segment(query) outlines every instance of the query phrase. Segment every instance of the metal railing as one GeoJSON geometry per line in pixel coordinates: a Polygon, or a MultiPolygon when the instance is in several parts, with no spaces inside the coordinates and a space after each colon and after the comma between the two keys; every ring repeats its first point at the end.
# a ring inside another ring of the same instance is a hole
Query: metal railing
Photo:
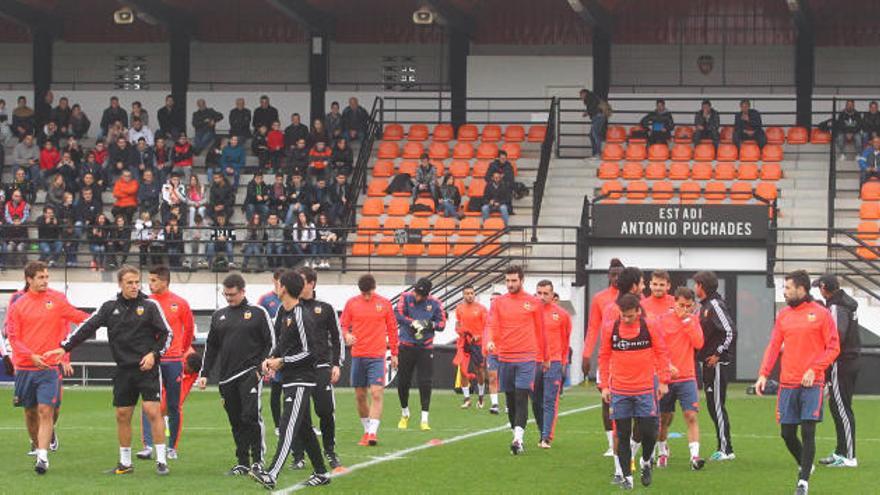
{"type": "MultiPolygon", "coordinates": [[[[467,97],[466,102],[467,117],[466,122],[470,124],[495,124],[502,125],[515,124],[526,125],[544,122],[548,106],[553,99],[548,97],[467,97]]],[[[415,123],[428,124],[447,123],[451,121],[451,97],[443,92],[432,96],[383,96],[380,108],[379,119],[381,124],[388,122],[403,124],[411,124],[415,123]]]]}
{"type": "Polygon", "coordinates": [[[537,176],[533,184],[532,198],[533,202],[532,215],[533,233],[532,240],[537,242],[537,226],[539,221],[546,183],[549,173],[550,162],[552,157],[552,152],[555,140],[558,99],[552,98],[547,120],[545,137],[541,147],[537,176]]]}

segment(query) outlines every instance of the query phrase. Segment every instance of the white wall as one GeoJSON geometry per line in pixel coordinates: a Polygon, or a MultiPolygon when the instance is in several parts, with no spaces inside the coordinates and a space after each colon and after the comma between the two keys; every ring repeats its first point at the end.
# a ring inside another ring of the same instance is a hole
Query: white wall
{"type": "MultiPolygon", "coordinates": [[[[32,68],[33,66],[32,44],[28,43],[2,43],[0,46],[0,83],[2,88],[15,87],[21,87],[21,84],[7,84],[14,83],[28,82],[33,80],[32,68]]],[[[32,90],[31,94],[28,98],[29,102],[32,98],[32,90]]],[[[9,106],[9,98],[5,98],[9,106]]]]}
{"type": "MultiPolygon", "coordinates": [[[[275,84],[308,83],[308,45],[280,43],[276,44],[256,43],[206,43],[192,42],[191,47],[190,78],[192,82],[210,82],[222,87],[224,83],[271,83],[275,84]]],[[[242,86],[237,89],[257,89],[250,86],[242,86]]]]}
{"type": "Polygon", "coordinates": [[[539,97],[554,96],[562,92],[567,95],[571,95],[571,88],[591,87],[593,78],[592,69],[592,58],[587,56],[487,56],[473,55],[468,57],[467,68],[468,72],[467,84],[469,96],[532,96],[539,97]]]}
{"type": "Polygon", "coordinates": [[[680,247],[665,246],[639,247],[615,247],[594,247],[590,249],[588,268],[607,267],[612,258],[625,259],[627,263],[645,269],[660,268],[672,270],[754,271],[766,271],[766,248],[680,247]]]}

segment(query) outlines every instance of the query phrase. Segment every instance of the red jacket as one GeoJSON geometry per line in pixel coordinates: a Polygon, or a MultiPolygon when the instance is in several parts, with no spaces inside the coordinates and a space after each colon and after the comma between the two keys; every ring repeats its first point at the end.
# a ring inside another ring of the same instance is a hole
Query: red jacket
{"type": "Polygon", "coordinates": [[[346,304],[340,319],[340,323],[344,334],[353,334],[356,340],[351,350],[352,357],[385,358],[386,349],[390,347],[392,355],[398,355],[398,330],[396,318],[390,301],[374,293],[368,301],[363,295],[352,297],[346,304]]]}
{"type": "Polygon", "coordinates": [[[188,142],[182,145],[178,143],[174,145],[174,151],[173,155],[175,158],[173,165],[176,167],[191,167],[193,164],[193,156],[191,144],[188,142]]]}
{"type": "Polygon", "coordinates": [[[839,337],[834,319],[828,309],[814,301],[800,303],[797,307],[785,307],[779,313],[761,364],[759,375],[769,376],[783,347],[780,377],[781,387],[792,388],[799,388],[804,374],[809,368],[814,370],[814,384],[823,384],[825,369],[833,363],[840,351],[839,337]]]}
{"type": "Polygon", "coordinates": [[[588,359],[592,356],[601,329],[603,325],[603,313],[607,305],[614,302],[618,298],[619,290],[615,287],[611,286],[595,294],[590,305],[590,311],[584,345],[583,356],[588,359]]]}
{"type": "Polygon", "coordinates": [[[572,327],[570,315],[555,303],[543,304],[543,315],[544,327],[547,343],[548,354],[544,360],[549,361],[559,361],[564,365],[567,363],[570,337],[572,327]]]}
{"type": "Polygon", "coordinates": [[[488,311],[484,306],[475,301],[471,304],[462,303],[457,306],[455,310],[456,320],[456,331],[459,336],[457,343],[458,348],[463,348],[468,343],[478,345],[482,348],[483,343],[482,340],[486,325],[488,311]]]}
{"type": "MultiPolygon", "coordinates": [[[[600,375],[603,379],[602,388],[610,388],[613,393],[624,395],[638,395],[654,392],[654,376],[658,376],[661,383],[669,383],[669,356],[663,339],[655,324],[645,321],[650,341],[650,346],[642,349],[618,350],[613,348],[614,328],[618,321],[612,322],[602,330],[599,354],[600,375]]],[[[622,339],[636,339],[641,333],[641,320],[629,325],[620,322],[618,326],[618,336],[622,339]]]]}
{"type": "Polygon", "coordinates": [[[60,161],[61,156],[59,152],[56,148],[49,150],[43,148],[40,152],[40,156],[39,165],[41,170],[53,170],[57,165],[60,161]]]}
{"type": "Polygon", "coordinates": [[[655,297],[651,295],[641,298],[641,306],[645,314],[645,318],[651,321],[659,318],[673,310],[675,303],[675,299],[671,294],[667,294],[660,298],[655,297]]]}
{"type": "Polygon", "coordinates": [[[173,335],[171,344],[162,357],[162,362],[177,362],[182,361],[185,355],[190,348],[194,337],[194,321],[193,314],[186,300],[169,291],[159,294],[151,294],[150,298],[156,300],[162,309],[163,315],[172,331],[173,335]]]}
{"type": "Polygon", "coordinates": [[[544,326],[542,309],[543,303],[535,297],[521,290],[515,294],[507,294],[497,297],[493,302],[490,310],[489,341],[494,343],[500,360],[507,362],[516,362],[535,361],[547,356],[547,345],[544,326]]]}
{"type": "Polygon", "coordinates": [[[281,150],[284,146],[284,134],[279,130],[270,130],[267,135],[267,146],[270,151],[276,151],[281,150]]]}
{"type": "Polygon", "coordinates": [[[137,194],[139,187],[139,183],[133,179],[125,183],[121,178],[115,183],[112,194],[116,201],[114,205],[118,207],[134,207],[138,206],[137,194]]]}
{"type": "MultiPolygon", "coordinates": [[[[30,357],[34,354],[41,354],[59,347],[60,342],[70,333],[70,323],[82,323],[89,315],[70,304],[63,293],[48,289],[41,293],[29,291],[17,299],[8,310],[6,326],[7,335],[12,352],[13,364],[17,370],[38,370],[30,357]]],[[[61,359],[54,358],[45,362],[51,366],[58,365],[61,359]]]]}
{"type": "Polygon", "coordinates": [[[697,315],[689,315],[683,319],[679,318],[674,312],[668,312],[655,320],[662,332],[664,341],[667,347],[671,364],[677,368],[678,374],[675,378],[671,378],[670,382],[681,382],[695,379],[695,352],[703,347],[704,341],[702,329],[697,315]]]}

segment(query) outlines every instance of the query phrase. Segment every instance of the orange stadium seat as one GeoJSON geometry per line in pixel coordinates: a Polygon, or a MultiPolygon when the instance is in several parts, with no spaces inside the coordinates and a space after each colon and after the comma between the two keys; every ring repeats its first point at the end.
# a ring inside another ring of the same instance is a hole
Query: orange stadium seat
{"type": "Polygon", "coordinates": [[[398,144],[395,142],[384,141],[379,144],[378,151],[378,159],[395,159],[399,156],[400,148],[398,144]]]}
{"type": "Polygon", "coordinates": [[[705,143],[699,143],[694,149],[694,153],[693,160],[700,162],[704,162],[713,161],[715,158],[715,149],[713,145],[705,143]]]}
{"type": "Polygon", "coordinates": [[[497,158],[498,152],[498,145],[494,143],[490,143],[482,142],[477,149],[477,158],[491,160],[497,158]]]}
{"type": "Polygon", "coordinates": [[[628,182],[626,189],[626,198],[628,203],[641,203],[648,197],[648,184],[644,181],[638,180],[628,182]]]}
{"type": "Polygon", "coordinates": [[[433,140],[437,142],[446,142],[450,141],[454,139],[454,130],[451,124],[437,124],[433,131],[433,140]]]}
{"type": "Polygon", "coordinates": [[[611,161],[618,161],[624,159],[624,151],[623,147],[619,144],[611,143],[606,143],[602,150],[602,160],[611,161]]]}
{"type": "Polygon", "coordinates": [[[421,243],[407,243],[402,246],[401,255],[409,257],[418,257],[422,256],[425,252],[426,248],[425,244],[421,243]]]}
{"type": "Polygon", "coordinates": [[[609,181],[603,182],[601,190],[601,195],[606,197],[605,201],[611,200],[611,201],[615,200],[620,199],[622,195],[623,187],[621,183],[616,180],[609,181]]]}
{"type": "Polygon", "coordinates": [[[402,157],[406,159],[419,159],[424,152],[424,145],[420,142],[407,142],[403,148],[403,152],[402,157]]]}
{"type": "Polygon", "coordinates": [[[707,183],[705,189],[704,196],[707,202],[711,204],[716,204],[721,202],[727,197],[727,188],[725,183],[712,181],[707,183]]]}
{"type": "Polygon", "coordinates": [[[617,179],[620,175],[620,168],[618,162],[601,162],[599,167],[597,171],[597,175],[599,179],[606,180],[617,179]]]}
{"type": "Polygon", "coordinates": [[[531,126],[528,131],[527,140],[529,142],[537,142],[539,143],[544,141],[546,134],[546,125],[537,124],[531,126]]]}
{"type": "Polygon", "coordinates": [[[518,160],[521,156],[521,148],[520,144],[516,143],[506,143],[501,146],[501,149],[507,152],[508,158],[511,160],[518,160]]]}
{"type": "Polygon", "coordinates": [[[435,167],[436,171],[436,176],[438,177],[442,177],[444,173],[445,168],[444,163],[443,161],[433,161],[432,164],[435,167]]]}
{"type": "Polygon", "coordinates": [[[394,197],[389,204],[387,212],[388,216],[405,216],[409,214],[410,204],[410,199],[402,197],[394,197]]]}
{"type": "Polygon", "coordinates": [[[429,157],[433,160],[444,160],[448,158],[450,153],[448,144],[445,142],[432,142],[428,149],[429,157]]]}
{"type": "Polygon", "coordinates": [[[374,164],[373,171],[373,177],[389,177],[393,175],[394,171],[394,165],[393,161],[387,160],[379,160],[374,164]]]}
{"type": "Polygon", "coordinates": [[[467,193],[467,196],[471,198],[478,197],[482,197],[485,189],[485,179],[473,178],[470,182],[467,193]]]}
{"type": "Polygon", "coordinates": [[[644,137],[645,129],[639,125],[634,125],[636,126],[631,126],[629,130],[628,141],[631,144],[640,144],[644,145],[648,141],[644,137]]]}
{"type": "Polygon", "coordinates": [[[503,219],[499,217],[491,217],[487,218],[483,225],[482,235],[487,236],[491,236],[500,231],[505,229],[505,225],[503,219]]]}
{"type": "Polygon", "coordinates": [[[785,132],[781,127],[772,127],[766,127],[765,132],[768,144],[780,145],[785,143],[785,132]]]}
{"type": "Polygon", "coordinates": [[[732,126],[723,126],[720,130],[720,142],[723,143],[729,144],[733,143],[733,131],[734,131],[732,126]]]}
{"type": "Polygon", "coordinates": [[[736,161],[738,158],[738,151],[735,145],[731,144],[719,144],[717,152],[716,159],[720,161],[736,161]]]}
{"type": "Polygon", "coordinates": [[[410,160],[403,160],[398,165],[398,173],[403,174],[407,174],[414,178],[418,167],[418,162],[410,160]]]}
{"type": "Polygon", "coordinates": [[[655,202],[669,202],[674,196],[674,187],[672,183],[668,181],[663,180],[652,183],[652,197],[655,202]]]}
{"type": "Polygon", "coordinates": [[[352,255],[357,256],[370,256],[374,254],[376,250],[375,245],[370,236],[361,236],[359,235],[356,239],[352,247],[352,255]]]}
{"type": "Polygon", "coordinates": [[[813,128],[811,132],[810,139],[811,144],[829,144],[831,141],[831,133],[827,131],[824,131],[818,128],[813,128]]]}
{"type": "Polygon", "coordinates": [[[671,154],[671,159],[675,161],[687,161],[691,160],[693,152],[692,147],[688,144],[675,144],[672,149],[671,154]]]}
{"type": "Polygon", "coordinates": [[[751,141],[746,141],[741,143],[739,157],[740,162],[755,162],[760,160],[761,154],[761,150],[755,142],[751,141]]]}
{"type": "Polygon", "coordinates": [[[686,180],[690,175],[690,165],[688,161],[673,161],[670,166],[668,174],[669,179],[676,180],[686,180]]]}
{"type": "Polygon", "coordinates": [[[399,141],[403,139],[404,132],[403,128],[400,124],[392,123],[386,125],[383,132],[382,140],[387,141],[399,141]]]}
{"type": "Polygon", "coordinates": [[[802,127],[792,127],[788,129],[787,140],[788,144],[797,145],[806,144],[808,141],[808,132],[806,128],[802,127]]]}
{"type": "Polygon", "coordinates": [[[448,242],[448,238],[446,237],[434,235],[428,243],[427,252],[427,256],[438,257],[444,257],[451,254],[451,248],[448,242]]]}
{"type": "Polygon", "coordinates": [[[734,182],[731,187],[730,198],[733,203],[745,203],[752,199],[752,185],[748,182],[734,182]]]}
{"type": "Polygon", "coordinates": [[[673,139],[675,143],[682,144],[690,144],[693,139],[694,129],[689,126],[676,126],[673,135],[673,139]]]}
{"type": "Polygon", "coordinates": [[[388,217],[382,224],[380,232],[383,235],[394,235],[395,231],[405,228],[405,223],[403,217],[388,217]]]}
{"type": "Polygon", "coordinates": [[[413,213],[414,216],[421,217],[428,217],[434,214],[434,210],[435,204],[432,198],[417,198],[415,205],[421,205],[430,209],[425,211],[417,210],[413,213]]]}
{"type": "Polygon", "coordinates": [[[470,165],[469,161],[465,160],[454,159],[451,164],[449,170],[452,176],[459,179],[464,178],[469,176],[470,172],[470,165]]]}
{"type": "Polygon", "coordinates": [[[479,131],[476,125],[470,124],[465,124],[459,127],[457,138],[458,142],[469,142],[476,141],[479,136],[479,131]]]}
{"type": "Polygon", "coordinates": [[[380,225],[378,217],[374,216],[362,216],[357,223],[357,229],[358,235],[370,236],[376,234],[379,230],[380,225]]]}
{"type": "Polygon", "coordinates": [[[418,230],[422,230],[423,234],[427,234],[427,230],[429,230],[430,226],[430,219],[427,217],[422,217],[414,216],[409,220],[408,228],[418,230]]]}
{"type": "Polygon", "coordinates": [[[363,205],[362,211],[362,215],[367,216],[381,216],[384,212],[384,204],[382,198],[367,198],[363,205]]]}
{"type": "Polygon", "coordinates": [[[401,246],[396,241],[395,237],[391,235],[386,235],[381,238],[376,248],[375,255],[378,256],[397,256],[400,254],[401,246]]]}
{"type": "Polygon", "coordinates": [[[654,162],[649,162],[645,168],[645,178],[649,180],[657,180],[666,179],[667,171],[665,162],[653,161],[654,162]]]}
{"type": "Polygon", "coordinates": [[[778,163],[764,163],[761,168],[760,175],[761,180],[770,181],[776,181],[781,179],[783,175],[781,165],[778,163]]]}
{"type": "Polygon", "coordinates": [[[737,174],[738,180],[749,181],[753,181],[758,179],[759,175],[759,170],[757,164],[753,162],[746,162],[740,164],[738,168],[737,174]]]}
{"type": "Polygon", "coordinates": [[[880,226],[878,223],[871,221],[864,221],[860,222],[857,228],[857,238],[868,241],[873,240],[880,238],[880,226]]]}
{"type": "Polygon", "coordinates": [[[876,250],[877,250],[876,244],[868,242],[871,247],[860,246],[856,248],[856,255],[861,258],[867,260],[876,260],[878,257],[876,250]]]}
{"type": "Polygon", "coordinates": [[[464,256],[467,252],[475,247],[476,243],[476,236],[468,236],[459,234],[456,238],[452,251],[455,256],[464,256]]]}
{"type": "Polygon", "coordinates": [[[755,189],[755,194],[759,197],[771,202],[778,198],[778,192],[777,188],[775,184],[771,182],[759,182],[755,189]]]}
{"type": "Polygon", "coordinates": [[[473,158],[475,153],[473,145],[469,142],[462,142],[460,141],[454,146],[453,151],[453,158],[458,159],[469,160],[473,158]]]}
{"type": "Polygon", "coordinates": [[[698,181],[711,179],[714,172],[713,165],[709,162],[695,162],[691,170],[691,178],[698,181]]]}
{"type": "Polygon", "coordinates": [[[761,158],[763,162],[779,162],[783,160],[783,149],[781,145],[775,144],[768,144],[763,147],[761,158]]]}
{"type": "Polygon", "coordinates": [[[484,178],[492,161],[484,159],[479,159],[474,162],[473,173],[473,177],[478,178],[484,178]]]}
{"type": "Polygon", "coordinates": [[[699,183],[692,181],[681,182],[679,187],[681,203],[693,203],[701,196],[701,187],[699,183]]]}
{"type": "Polygon", "coordinates": [[[501,140],[502,133],[501,126],[494,124],[485,125],[482,131],[481,140],[484,143],[495,143],[501,140]]]}
{"type": "Polygon", "coordinates": [[[880,203],[874,202],[862,202],[860,207],[860,211],[859,215],[860,219],[865,220],[880,220],[880,203]]]}
{"type": "Polygon", "coordinates": [[[622,178],[628,180],[633,180],[640,179],[644,176],[644,171],[641,162],[627,162],[623,164],[622,174],[622,178]]]}
{"type": "Polygon", "coordinates": [[[606,143],[622,143],[626,141],[626,129],[621,126],[609,126],[606,131],[606,143]]]}
{"type": "Polygon", "coordinates": [[[627,147],[625,153],[625,160],[638,161],[644,160],[647,158],[647,154],[646,147],[643,145],[630,143],[627,147]]]}
{"type": "Polygon", "coordinates": [[[861,196],[860,196],[863,201],[880,201],[880,181],[874,180],[869,180],[862,185],[861,190],[861,196]]]}
{"type": "Polygon", "coordinates": [[[457,233],[460,235],[469,236],[475,236],[480,234],[481,228],[481,219],[476,217],[471,217],[462,219],[459,225],[457,233]]]}
{"type": "Polygon", "coordinates": [[[505,142],[512,143],[519,143],[525,141],[525,131],[523,126],[514,124],[509,126],[505,129],[504,138],[505,142]]]}
{"type": "Polygon", "coordinates": [[[388,180],[381,178],[374,178],[369,182],[367,190],[367,197],[383,197],[387,194],[386,190],[388,186],[388,180]]]}
{"type": "Polygon", "coordinates": [[[424,124],[412,124],[410,126],[407,138],[410,141],[423,141],[427,140],[429,134],[428,127],[424,124]]]}
{"type": "Polygon", "coordinates": [[[653,144],[648,147],[648,159],[652,161],[666,161],[669,157],[669,147],[665,144],[653,144]]]}
{"type": "Polygon", "coordinates": [[[733,180],[737,175],[737,171],[736,167],[733,162],[717,162],[715,166],[714,175],[715,179],[721,181],[726,181],[733,180]]]}

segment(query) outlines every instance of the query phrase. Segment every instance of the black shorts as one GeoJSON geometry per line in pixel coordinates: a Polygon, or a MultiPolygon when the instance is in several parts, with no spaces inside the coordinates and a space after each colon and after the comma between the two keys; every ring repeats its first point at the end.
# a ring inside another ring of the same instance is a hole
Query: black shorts
{"type": "Polygon", "coordinates": [[[117,368],[113,380],[113,407],[131,407],[137,404],[139,395],[144,402],[161,401],[160,369],[157,363],[151,370],[143,371],[136,367],[117,368]]]}

